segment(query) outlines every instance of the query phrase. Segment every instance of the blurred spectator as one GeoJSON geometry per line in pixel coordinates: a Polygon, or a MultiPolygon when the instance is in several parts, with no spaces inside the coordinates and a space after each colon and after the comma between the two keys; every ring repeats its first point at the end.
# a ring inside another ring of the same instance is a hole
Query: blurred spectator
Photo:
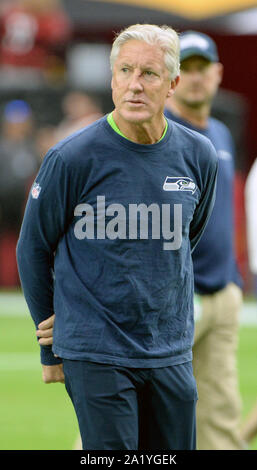
{"type": "Polygon", "coordinates": [[[36,132],[35,141],[40,161],[42,161],[44,157],[50,148],[54,145],[55,145],[56,141],[55,133],[56,129],[54,126],[49,125],[47,126],[43,126],[39,128],[36,132]]]}
{"type": "MultiPolygon", "coordinates": [[[[251,168],[246,181],[245,192],[245,203],[247,227],[247,239],[248,251],[249,267],[254,279],[254,289],[256,298],[257,300],[257,157],[251,168]]],[[[242,437],[247,445],[256,437],[257,433],[257,401],[242,426],[242,437]]]]}
{"type": "Polygon", "coordinates": [[[246,211],[247,231],[248,257],[250,270],[254,277],[255,293],[257,298],[257,158],[251,168],[246,181],[245,192],[245,207],[246,211]]]}
{"type": "Polygon", "coordinates": [[[25,102],[21,100],[15,100],[10,102],[5,106],[3,118],[2,131],[0,138],[0,286],[11,286],[19,284],[18,277],[15,252],[17,240],[28,190],[37,171],[39,165],[32,139],[33,121],[32,112],[30,106],[25,102]]]}
{"type": "Polygon", "coordinates": [[[67,16],[58,0],[16,0],[11,6],[3,8],[0,12],[0,59],[1,65],[0,84],[9,86],[16,85],[21,85],[23,80],[27,86],[55,79],[60,73],[60,68],[63,74],[65,69],[63,59],[66,46],[71,34],[71,25],[67,16]],[[13,71],[20,69],[18,74],[13,71]]]}
{"type": "Polygon", "coordinates": [[[7,9],[5,8],[9,8],[12,5],[18,2],[16,1],[18,0],[1,0],[0,7],[0,15],[7,9]]]}
{"type": "Polygon", "coordinates": [[[103,116],[102,110],[96,101],[92,97],[85,93],[80,91],[70,91],[64,98],[62,104],[64,114],[64,118],[61,122],[57,128],[56,133],[56,139],[57,141],[61,140],[69,135],[86,126],[92,123],[103,116]]]}

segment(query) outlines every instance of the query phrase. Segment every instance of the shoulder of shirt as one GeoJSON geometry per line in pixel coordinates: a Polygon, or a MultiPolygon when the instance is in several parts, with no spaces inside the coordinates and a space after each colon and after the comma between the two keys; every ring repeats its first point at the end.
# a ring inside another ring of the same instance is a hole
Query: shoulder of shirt
{"type": "Polygon", "coordinates": [[[226,124],[218,119],[212,116],[209,119],[209,126],[210,128],[214,128],[219,132],[224,132],[222,133],[229,135],[231,139],[232,137],[231,132],[226,124]]]}
{"type": "MultiPolygon", "coordinates": [[[[208,120],[208,125],[209,131],[215,130],[217,132],[223,134],[223,136],[227,135],[226,136],[233,140],[231,132],[225,123],[216,118],[212,116],[210,116],[208,120]]],[[[189,123],[188,127],[185,121],[185,123],[176,120],[181,118],[177,117],[177,119],[175,115],[173,115],[168,109],[166,118],[171,120],[172,122],[176,122],[177,124],[184,125],[185,127],[190,129],[195,132],[198,132],[197,129],[192,129],[193,126],[189,123]]],[[[200,131],[199,134],[203,135],[200,131]]]]}
{"type": "Polygon", "coordinates": [[[172,120],[171,124],[173,127],[173,136],[176,136],[179,140],[183,139],[183,147],[187,144],[192,148],[197,149],[205,156],[205,154],[207,158],[211,158],[215,161],[218,160],[215,148],[214,147],[209,138],[206,137],[198,132],[172,120]]]}

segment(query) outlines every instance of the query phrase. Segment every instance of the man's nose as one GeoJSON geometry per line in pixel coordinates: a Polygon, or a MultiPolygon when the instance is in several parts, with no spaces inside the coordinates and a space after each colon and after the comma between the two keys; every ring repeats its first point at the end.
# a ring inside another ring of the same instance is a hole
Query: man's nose
{"type": "Polygon", "coordinates": [[[194,69],[196,70],[193,70],[190,72],[191,80],[198,81],[202,79],[202,76],[203,74],[201,70],[194,69]]]}
{"type": "Polygon", "coordinates": [[[129,86],[130,91],[137,92],[139,92],[143,90],[142,79],[141,75],[139,72],[135,71],[132,75],[130,79],[129,86]]]}

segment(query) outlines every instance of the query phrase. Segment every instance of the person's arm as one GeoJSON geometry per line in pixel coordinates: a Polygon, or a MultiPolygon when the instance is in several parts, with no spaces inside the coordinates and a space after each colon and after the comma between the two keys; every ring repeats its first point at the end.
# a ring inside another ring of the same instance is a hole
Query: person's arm
{"type": "Polygon", "coordinates": [[[193,219],[190,225],[190,230],[191,252],[193,252],[203,233],[212,212],[215,201],[216,193],[216,187],[218,168],[218,159],[214,147],[210,143],[209,152],[209,165],[207,170],[205,176],[203,184],[203,188],[200,200],[195,211],[193,219]]]}
{"type": "MultiPolygon", "coordinates": [[[[75,207],[75,199],[74,188],[76,184],[71,185],[71,174],[59,153],[55,150],[50,150],[46,156],[43,162],[29,196],[17,246],[17,260],[21,283],[25,298],[36,327],[54,313],[53,302],[54,280],[54,255],[60,238],[65,232],[73,215],[73,207],[75,207]]],[[[41,364],[48,366],[60,364],[61,360],[55,357],[50,345],[41,345],[41,364]]]]}

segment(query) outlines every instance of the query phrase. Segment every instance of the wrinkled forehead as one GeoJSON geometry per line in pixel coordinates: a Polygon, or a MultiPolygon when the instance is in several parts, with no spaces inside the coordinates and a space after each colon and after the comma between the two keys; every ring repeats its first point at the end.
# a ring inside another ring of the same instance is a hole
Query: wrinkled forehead
{"type": "Polygon", "coordinates": [[[161,70],[166,69],[165,59],[165,54],[163,50],[160,45],[156,44],[152,45],[142,41],[132,39],[125,42],[120,48],[115,63],[120,64],[125,64],[133,66],[143,67],[155,67],[161,70]]]}

